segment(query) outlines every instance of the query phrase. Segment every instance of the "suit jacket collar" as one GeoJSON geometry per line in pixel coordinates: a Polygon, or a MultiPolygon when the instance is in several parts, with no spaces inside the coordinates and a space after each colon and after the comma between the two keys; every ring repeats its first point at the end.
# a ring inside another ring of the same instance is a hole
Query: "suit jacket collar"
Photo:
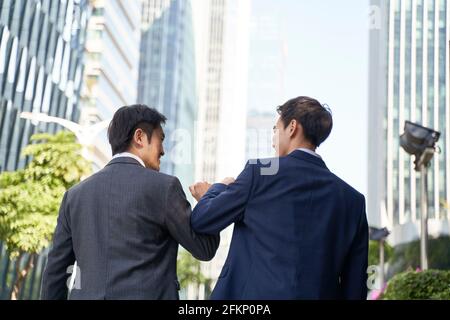
{"type": "Polygon", "coordinates": [[[130,157],[119,157],[114,159],[113,159],[106,165],[108,166],[116,164],[122,164],[137,165],[141,167],[143,166],[136,160],[130,157]]]}
{"type": "Polygon", "coordinates": [[[292,157],[301,160],[307,161],[319,166],[328,170],[328,169],[325,163],[322,159],[318,157],[303,151],[297,149],[288,155],[290,157],[292,157]]]}

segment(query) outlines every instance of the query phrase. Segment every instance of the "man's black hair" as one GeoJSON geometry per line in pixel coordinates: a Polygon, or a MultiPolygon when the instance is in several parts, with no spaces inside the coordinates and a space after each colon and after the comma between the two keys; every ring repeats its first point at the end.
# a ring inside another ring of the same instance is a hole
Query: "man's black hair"
{"type": "Polygon", "coordinates": [[[302,96],[290,100],[278,108],[277,110],[281,117],[281,119],[286,128],[292,120],[296,120],[302,126],[305,138],[316,147],[318,147],[327,139],[331,132],[333,125],[333,121],[331,111],[320,103],[315,99],[308,97],[302,96]]]}
{"type": "Polygon", "coordinates": [[[129,149],[132,139],[136,130],[140,129],[144,131],[150,140],[154,130],[164,125],[167,118],[156,110],[145,105],[138,104],[134,105],[121,107],[114,115],[108,129],[108,139],[112,149],[113,156],[120,153],[125,152],[129,149]]]}

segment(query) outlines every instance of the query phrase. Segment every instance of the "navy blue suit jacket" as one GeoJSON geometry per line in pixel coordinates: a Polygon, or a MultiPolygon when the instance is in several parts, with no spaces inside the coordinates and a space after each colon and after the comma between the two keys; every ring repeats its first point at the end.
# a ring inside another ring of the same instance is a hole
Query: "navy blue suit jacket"
{"type": "Polygon", "coordinates": [[[234,223],[234,231],[229,253],[211,298],[231,300],[242,299],[367,299],[368,231],[364,196],[329,171],[321,159],[305,152],[297,150],[285,157],[261,160],[254,164],[248,164],[235,182],[228,187],[222,184],[214,184],[196,206],[191,217],[192,229],[200,233],[214,235],[234,223]],[[273,164],[279,161],[279,169],[276,175],[261,175],[262,170],[267,170],[269,160],[273,164]]]}

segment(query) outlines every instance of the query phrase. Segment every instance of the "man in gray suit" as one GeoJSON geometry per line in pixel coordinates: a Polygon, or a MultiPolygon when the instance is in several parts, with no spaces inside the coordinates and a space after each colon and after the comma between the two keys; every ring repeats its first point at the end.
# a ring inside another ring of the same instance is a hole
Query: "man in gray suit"
{"type": "Polygon", "coordinates": [[[114,159],[102,170],[65,193],[61,206],[54,238],[43,277],[41,299],[178,299],[179,285],[176,274],[176,262],[179,243],[199,260],[208,261],[214,257],[220,241],[219,236],[195,235],[190,226],[191,207],[177,178],[159,173],[160,159],[164,154],[163,146],[164,134],[162,127],[166,118],[155,110],[143,105],[136,105],[121,108],[117,111],[108,129],[108,136],[114,159]],[[76,260],[77,284],[68,295],[69,272],[76,260]]]}

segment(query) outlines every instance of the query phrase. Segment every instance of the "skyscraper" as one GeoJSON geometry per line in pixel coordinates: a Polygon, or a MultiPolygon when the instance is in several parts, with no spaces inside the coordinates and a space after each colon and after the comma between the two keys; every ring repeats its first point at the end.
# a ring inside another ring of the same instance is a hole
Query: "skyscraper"
{"type": "Polygon", "coordinates": [[[441,153],[436,154],[429,169],[428,195],[429,232],[432,237],[449,232],[450,218],[449,204],[450,200],[450,180],[448,176],[450,168],[449,152],[450,148],[450,103],[448,91],[449,85],[449,60],[450,20],[448,0],[371,0],[370,58],[369,123],[369,191],[368,207],[369,223],[375,226],[385,226],[393,231],[389,239],[394,245],[417,239],[420,231],[420,175],[415,172],[413,160],[399,145],[399,137],[403,132],[405,119],[442,132],[439,144],[441,153]]]}
{"type": "MultiPolygon", "coordinates": [[[[199,131],[196,170],[197,180],[214,181],[217,179],[217,161],[218,159],[217,148],[219,129],[220,111],[222,104],[224,71],[225,13],[227,0],[212,0],[207,2],[207,8],[202,17],[206,22],[204,25],[206,32],[204,36],[203,56],[201,75],[199,99],[199,131]]],[[[198,6],[204,5],[202,1],[198,6]]]]}
{"type": "Polygon", "coordinates": [[[56,125],[50,124],[35,126],[29,121],[21,120],[20,115],[21,111],[40,112],[77,121],[80,114],[79,97],[83,67],[83,53],[87,15],[86,1],[44,1],[6,0],[1,2],[0,26],[1,30],[0,57],[0,166],[1,170],[14,170],[25,165],[25,160],[20,158],[20,151],[28,142],[31,135],[38,131],[56,131],[56,125]]]}
{"type": "MultiPolygon", "coordinates": [[[[63,0],[59,1],[41,0],[2,0],[0,4],[0,156],[0,171],[12,171],[25,166],[27,160],[20,157],[21,150],[28,144],[31,135],[38,132],[55,132],[59,127],[54,124],[36,124],[20,118],[20,113],[24,111],[44,113],[78,122],[80,114],[79,96],[82,82],[85,35],[88,16],[87,2],[83,0],[63,0]]],[[[8,260],[4,247],[0,247],[0,298],[6,298],[11,280],[8,276],[14,268],[14,263],[8,260]]],[[[21,293],[21,298],[38,298],[40,278],[45,259],[42,255],[36,264],[35,269],[27,279],[27,290],[21,293]]]]}
{"type": "MultiPolygon", "coordinates": [[[[248,62],[251,0],[194,0],[194,13],[196,29],[195,33],[197,41],[196,45],[199,95],[199,109],[196,153],[196,180],[200,181],[217,182],[228,176],[236,176],[243,170],[245,163],[246,124],[248,83],[248,62]]],[[[221,243],[215,258],[211,262],[203,264],[203,269],[207,277],[212,279],[214,285],[226,260],[231,239],[232,226],[221,233],[221,243]]]]}
{"type": "Polygon", "coordinates": [[[235,176],[240,173],[245,163],[245,135],[248,94],[248,67],[251,0],[238,1],[234,0],[211,0],[206,3],[201,1],[197,1],[198,5],[207,5],[203,18],[208,21],[202,25],[207,32],[203,36],[204,44],[200,50],[204,50],[198,54],[201,68],[199,82],[199,121],[196,176],[198,180],[203,180],[213,182],[226,176],[235,176]]]}
{"type": "MultiPolygon", "coordinates": [[[[141,14],[140,0],[89,0],[90,7],[92,13],[88,23],[84,80],[81,99],[82,113],[81,124],[88,125],[111,119],[116,110],[122,106],[136,103],[138,78],[141,14]]],[[[105,129],[96,139],[95,147],[91,150],[95,169],[101,169],[111,159],[111,152],[105,129]]]]}
{"type": "Polygon", "coordinates": [[[142,34],[141,38],[138,101],[162,112],[168,119],[165,126],[166,138],[164,145],[166,155],[162,159],[161,172],[178,176],[187,193],[187,187],[194,182],[194,148],[195,122],[197,118],[197,102],[196,79],[195,50],[191,1],[177,0],[143,0],[142,34]]]}

